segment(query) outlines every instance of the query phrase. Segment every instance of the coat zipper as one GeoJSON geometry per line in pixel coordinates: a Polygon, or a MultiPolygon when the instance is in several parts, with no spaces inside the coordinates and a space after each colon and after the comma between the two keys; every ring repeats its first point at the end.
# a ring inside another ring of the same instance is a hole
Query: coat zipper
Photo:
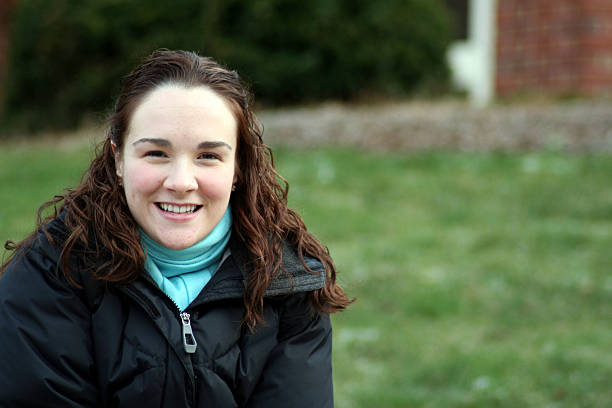
{"type": "MultiPolygon", "coordinates": [[[[187,355],[196,353],[197,343],[192,329],[190,319],[191,315],[189,313],[181,311],[177,303],[166,294],[151,280],[150,280],[159,290],[162,296],[171,301],[178,313],[179,319],[182,325],[182,335],[184,348],[187,355]]],[[[192,389],[192,407],[196,407],[196,385],[197,377],[195,373],[195,370],[192,365],[192,370],[188,374],[192,389]]],[[[188,360],[192,361],[191,356],[188,360]]]]}
{"type": "MultiPolygon", "coordinates": [[[[186,312],[182,312],[176,302],[167,295],[163,291],[159,290],[160,295],[170,300],[175,307],[178,313],[179,319],[182,325],[182,335],[184,348],[186,353],[191,354],[195,354],[197,346],[197,342],[193,333],[190,321],[190,314],[186,312]]],[[[147,280],[155,286],[158,290],[159,288],[155,282],[147,276],[145,276],[145,280],[147,280]]],[[[143,300],[149,300],[144,298],[143,300]]]]}
{"type": "MultiPolygon", "coordinates": [[[[190,319],[191,315],[186,312],[181,312],[176,302],[168,297],[176,307],[182,324],[182,335],[184,348],[187,355],[196,353],[197,344],[192,329],[190,319]]],[[[196,407],[196,386],[197,376],[192,365],[192,372],[188,373],[192,389],[192,407],[196,407]]],[[[191,356],[188,360],[192,361],[191,356]]]]}
{"type": "Polygon", "coordinates": [[[183,343],[186,353],[191,354],[195,353],[197,347],[197,343],[195,338],[193,334],[192,328],[190,322],[190,314],[185,312],[179,314],[182,322],[182,327],[183,343]]]}
{"type": "MultiPolygon", "coordinates": [[[[196,352],[197,344],[191,325],[190,319],[191,315],[186,312],[181,312],[179,307],[169,296],[168,298],[174,305],[178,313],[179,319],[182,325],[182,335],[185,352],[189,354],[193,354],[196,352]]],[[[135,298],[140,305],[146,310],[149,315],[155,318],[159,317],[160,314],[148,299],[137,291],[126,285],[125,290],[135,298]]],[[[167,297],[164,293],[163,295],[167,297]]]]}
{"type": "MultiPolygon", "coordinates": [[[[182,325],[182,335],[184,348],[187,354],[194,354],[197,347],[197,343],[193,334],[190,320],[191,316],[188,312],[181,312],[177,304],[162,291],[160,290],[162,296],[164,296],[173,303],[178,313],[178,315],[182,325]]],[[[136,302],[140,304],[151,317],[159,317],[159,313],[148,298],[145,296],[141,295],[139,291],[129,286],[125,286],[124,289],[136,302]]],[[[192,407],[196,407],[196,379],[195,372],[193,371],[188,374],[192,388],[192,407]]]]}

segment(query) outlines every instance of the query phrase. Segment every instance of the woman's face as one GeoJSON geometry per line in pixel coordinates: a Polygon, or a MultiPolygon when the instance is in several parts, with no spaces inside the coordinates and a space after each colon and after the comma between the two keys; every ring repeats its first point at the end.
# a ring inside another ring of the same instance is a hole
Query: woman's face
{"type": "Polygon", "coordinates": [[[208,88],[202,86],[186,88],[179,85],[164,85],[150,92],[136,108],[132,116],[122,149],[115,154],[117,173],[122,180],[129,210],[139,226],[156,242],[170,249],[184,249],[198,242],[208,235],[221,219],[228,205],[235,176],[235,156],[237,140],[237,124],[230,108],[224,99],[208,88]]]}

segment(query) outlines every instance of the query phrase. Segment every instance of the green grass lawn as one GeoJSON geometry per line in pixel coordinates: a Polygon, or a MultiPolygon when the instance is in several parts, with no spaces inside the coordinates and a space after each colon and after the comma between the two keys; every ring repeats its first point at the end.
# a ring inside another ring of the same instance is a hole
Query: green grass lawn
{"type": "MultiPolygon", "coordinates": [[[[360,300],[346,312],[334,317],[334,358],[336,407],[609,407],[612,400],[612,273],[612,155],[568,155],[550,152],[522,154],[429,152],[384,154],[337,149],[298,151],[286,148],[276,151],[279,171],[290,181],[290,204],[303,215],[310,229],[327,244],[338,266],[340,279],[349,293],[360,300]]],[[[0,147],[0,240],[23,237],[32,227],[37,206],[68,185],[76,184],[90,157],[87,147],[74,150],[38,147],[14,149],[0,147]]]]}

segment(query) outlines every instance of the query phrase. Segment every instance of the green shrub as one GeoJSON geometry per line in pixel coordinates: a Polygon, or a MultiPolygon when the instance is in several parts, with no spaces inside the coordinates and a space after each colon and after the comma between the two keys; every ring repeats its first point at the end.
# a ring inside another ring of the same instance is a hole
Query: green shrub
{"type": "Polygon", "coordinates": [[[6,121],[13,125],[31,128],[71,127],[77,125],[87,113],[100,114],[111,106],[113,97],[118,91],[120,79],[138,61],[153,49],[163,46],[194,48],[199,39],[194,31],[199,5],[193,0],[175,0],[171,8],[166,0],[149,0],[142,2],[123,0],[21,0],[17,4],[13,17],[4,109],[6,121]]]}
{"type": "Polygon", "coordinates": [[[427,83],[442,82],[446,79],[445,50],[450,38],[449,22],[445,8],[440,2],[429,0],[311,0],[307,1],[287,0],[210,0],[205,3],[195,0],[146,0],[20,0],[14,12],[4,108],[6,124],[30,128],[71,127],[80,123],[87,114],[102,115],[110,106],[118,90],[121,77],[143,57],[158,47],[197,50],[239,70],[252,85],[259,101],[270,104],[316,101],[324,98],[350,99],[367,95],[402,95],[427,83]]]}
{"type": "Polygon", "coordinates": [[[449,37],[448,21],[443,7],[437,1],[423,0],[388,0],[382,1],[360,0],[313,0],[302,2],[290,0],[272,0],[249,2],[234,0],[228,2],[218,17],[219,25],[216,29],[219,41],[209,45],[217,57],[238,67],[251,78],[256,94],[268,101],[276,102],[314,100],[322,98],[336,98],[347,99],[370,93],[395,94],[409,91],[425,81],[444,79],[446,75],[444,56],[449,37]]]}

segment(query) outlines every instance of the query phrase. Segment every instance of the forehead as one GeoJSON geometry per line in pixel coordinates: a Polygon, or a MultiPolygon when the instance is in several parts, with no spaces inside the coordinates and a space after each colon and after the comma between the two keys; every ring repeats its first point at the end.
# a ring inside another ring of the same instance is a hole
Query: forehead
{"type": "Polygon", "coordinates": [[[168,84],[159,87],[149,92],[133,111],[126,136],[127,140],[137,137],[168,137],[184,135],[202,138],[208,138],[213,137],[225,139],[229,138],[233,147],[236,143],[237,125],[234,114],[230,105],[225,99],[209,88],[204,86],[188,87],[180,85],[168,84]]]}

